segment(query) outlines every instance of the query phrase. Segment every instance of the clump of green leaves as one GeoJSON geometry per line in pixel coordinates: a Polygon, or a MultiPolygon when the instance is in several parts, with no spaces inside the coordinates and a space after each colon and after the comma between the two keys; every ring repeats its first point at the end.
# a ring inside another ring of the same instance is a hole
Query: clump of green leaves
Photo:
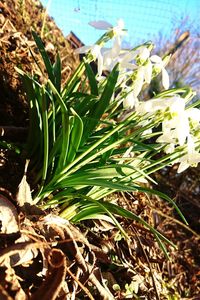
{"type": "MultiPolygon", "coordinates": [[[[64,87],[61,83],[61,61],[58,54],[54,64],[52,64],[39,37],[33,32],[34,38],[43,59],[46,68],[47,78],[44,76],[42,85],[36,76],[31,76],[18,69],[23,81],[30,108],[30,118],[29,135],[26,148],[27,156],[30,160],[29,172],[36,174],[34,185],[33,199],[34,203],[44,208],[51,207],[59,207],[61,216],[75,222],[93,218],[100,218],[108,220],[118,226],[125,237],[126,234],[114,216],[120,216],[138,221],[150,229],[154,234],[159,244],[166,253],[166,249],[162,241],[169,241],[145,221],[133,213],[124,209],[113,203],[104,200],[106,196],[116,191],[127,191],[131,192],[140,191],[156,194],[172,204],[184,220],[183,216],[174,202],[167,196],[157,191],[143,187],[140,183],[146,180],[152,180],[150,176],[155,171],[177,160],[185,151],[184,147],[180,148],[175,152],[163,155],[158,155],[167,146],[156,142],[155,138],[161,134],[159,127],[164,118],[163,114],[157,113],[150,117],[135,110],[127,112],[122,105],[123,100],[132,90],[124,90],[124,83],[132,82],[135,88],[134,82],[138,82],[138,75],[134,76],[134,70],[127,72],[128,77],[121,78],[121,68],[119,63],[115,64],[107,77],[100,80],[93,72],[90,63],[93,58],[91,50],[64,87]]],[[[173,97],[174,94],[188,97],[188,89],[172,90],[160,94],[155,97],[173,97]]],[[[102,41],[107,40],[115,35],[115,30],[111,36],[109,29],[108,35],[104,34],[102,41]]],[[[141,60],[137,56],[137,61],[141,66],[145,65],[144,52],[141,60]]],[[[157,65],[151,76],[156,76],[158,67],[157,65]]]]}

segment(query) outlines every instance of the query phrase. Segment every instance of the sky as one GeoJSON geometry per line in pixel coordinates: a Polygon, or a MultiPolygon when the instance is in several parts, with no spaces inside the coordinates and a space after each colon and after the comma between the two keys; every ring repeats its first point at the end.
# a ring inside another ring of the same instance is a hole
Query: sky
{"type": "Polygon", "coordinates": [[[64,35],[68,35],[70,31],[73,31],[82,42],[86,45],[94,44],[97,39],[104,33],[94,28],[87,24],[91,21],[103,20],[115,25],[118,19],[123,19],[125,23],[125,28],[129,31],[125,41],[126,45],[133,46],[140,42],[154,39],[159,33],[167,37],[174,31],[181,19],[188,17],[191,23],[196,25],[200,15],[200,0],[41,0],[42,4],[48,9],[48,14],[53,17],[58,26],[62,29],[64,35]]]}

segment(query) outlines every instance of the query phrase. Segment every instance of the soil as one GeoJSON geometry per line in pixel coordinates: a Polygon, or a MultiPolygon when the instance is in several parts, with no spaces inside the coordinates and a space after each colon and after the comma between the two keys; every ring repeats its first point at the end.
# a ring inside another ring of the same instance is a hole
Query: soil
{"type": "Polygon", "coordinates": [[[91,292],[95,299],[110,299],[103,285],[102,274],[107,280],[108,286],[114,294],[116,299],[126,299],[129,290],[129,299],[200,299],[200,248],[199,185],[200,181],[199,168],[190,170],[181,175],[177,176],[174,169],[167,169],[155,175],[160,184],[160,189],[175,198],[190,224],[190,228],[182,225],[173,211],[167,204],[156,198],[149,199],[145,194],[126,194],[120,193],[113,195],[117,200],[119,204],[140,216],[153,225],[177,246],[177,250],[167,245],[170,260],[166,259],[155,242],[151,233],[135,222],[119,219],[119,221],[129,235],[131,243],[118,236],[117,231],[105,222],[96,221],[86,222],[77,227],[67,224],[59,227],[59,218],[49,226],[43,212],[31,209],[28,216],[26,210],[16,208],[16,193],[24,171],[24,162],[23,155],[18,155],[17,148],[13,148],[12,142],[23,144],[26,140],[26,129],[28,125],[28,107],[21,83],[14,67],[18,67],[28,72],[39,72],[38,64],[43,68],[32,38],[31,30],[35,31],[42,37],[49,55],[53,59],[59,50],[63,67],[63,81],[67,79],[78,64],[78,60],[67,40],[51,18],[47,16],[40,2],[35,0],[1,0],[0,5],[0,133],[0,211],[6,202],[5,215],[10,210],[14,211],[18,220],[16,233],[3,232],[1,227],[0,240],[0,299],[74,299],[73,292],[77,299],[92,299],[91,292]],[[25,248],[29,258],[25,260],[25,248]],[[13,262],[16,256],[18,252],[18,261],[13,262]],[[46,273],[42,273],[46,265],[46,273]],[[11,126],[12,133],[8,133],[11,126]],[[30,52],[34,53],[35,60],[30,52]],[[52,241],[56,242],[54,247],[52,241]]]}

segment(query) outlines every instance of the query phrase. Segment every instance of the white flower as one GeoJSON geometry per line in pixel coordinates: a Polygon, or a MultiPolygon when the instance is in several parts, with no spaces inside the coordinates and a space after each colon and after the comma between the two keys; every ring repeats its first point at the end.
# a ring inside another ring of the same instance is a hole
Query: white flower
{"type": "Polygon", "coordinates": [[[115,27],[111,28],[112,33],[113,31],[114,38],[113,47],[106,53],[104,54],[106,55],[112,59],[114,59],[118,57],[121,51],[121,37],[125,35],[126,33],[124,29],[124,21],[121,19],[117,21],[117,25],[115,27]]]}
{"type": "Polygon", "coordinates": [[[167,145],[164,150],[165,150],[165,153],[168,154],[173,153],[175,149],[175,144],[173,143],[171,143],[167,145]]]}
{"type": "Polygon", "coordinates": [[[134,95],[132,90],[131,93],[130,91],[124,99],[123,102],[123,107],[126,109],[132,109],[138,101],[138,100],[134,95]]]}
{"type": "Polygon", "coordinates": [[[158,55],[154,55],[150,56],[150,52],[149,48],[142,46],[139,50],[139,57],[142,62],[145,62],[146,60],[146,64],[143,66],[145,67],[144,71],[145,77],[145,81],[148,83],[150,83],[152,74],[152,68],[153,66],[161,70],[162,76],[162,83],[164,88],[167,89],[169,88],[169,76],[165,68],[166,62],[163,61],[158,55]]]}
{"type": "Polygon", "coordinates": [[[140,55],[139,53],[140,60],[145,61],[150,57],[150,50],[146,47],[142,47],[138,50],[140,51],[140,55]]]}
{"type": "Polygon", "coordinates": [[[140,102],[140,104],[138,108],[138,112],[142,114],[147,113],[154,113],[158,111],[160,111],[164,113],[166,109],[169,109],[173,116],[183,111],[185,106],[185,102],[184,99],[177,95],[176,96],[167,98],[159,98],[148,100],[149,101],[140,102]]]}
{"type": "MultiPolygon", "coordinates": [[[[149,84],[151,82],[152,76],[152,72],[153,66],[161,70],[162,74],[162,83],[165,89],[168,89],[169,87],[169,77],[167,72],[165,69],[165,64],[166,64],[160,57],[156,55],[150,56],[151,53],[149,48],[144,46],[143,46],[136,50],[140,52],[138,54],[140,61],[144,64],[143,66],[144,78],[145,82],[149,84]]],[[[150,45],[151,49],[153,48],[153,45],[150,45]]]]}
{"type": "MultiPolygon", "coordinates": [[[[162,143],[171,144],[171,146],[164,149],[168,152],[173,149],[175,145],[180,144],[178,145],[183,146],[188,137],[190,133],[189,114],[191,117],[192,112],[185,110],[185,101],[179,96],[173,96],[175,97],[160,99],[154,99],[140,103],[136,109],[137,112],[141,114],[147,114],[148,119],[153,117],[155,113],[159,111],[163,115],[164,119],[162,123],[162,134],[157,140],[158,143],[162,143]]],[[[195,116],[197,119],[197,114],[195,111],[195,116]]]]}
{"type": "Polygon", "coordinates": [[[144,70],[144,76],[145,82],[149,84],[151,82],[152,76],[152,64],[149,59],[146,64],[146,65],[143,66],[144,70]]]}
{"type": "Polygon", "coordinates": [[[197,108],[189,108],[191,109],[187,109],[186,112],[190,122],[190,124],[193,129],[197,129],[197,130],[199,129],[200,121],[200,110],[197,108]]]}
{"type": "Polygon", "coordinates": [[[81,54],[90,52],[93,57],[94,60],[98,60],[98,65],[97,63],[98,69],[98,76],[100,77],[102,75],[103,67],[103,57],[101,52],[102,48],[102,45],[95,44],[92,46],[84,46],[79,48],[75,50],[75,52],[81,54]]]}
{"type": "Polygon", "coordinates": [[[169,89],[169,76],[165,68],[165,64],[162,59],[158,56],[156,55],[154,55],[150,57],[151,62],[154,63],[154,66],[159,68],[160,70],[161,68],[162,78],[162,84],[163,86],[166,90],[169,89]]]}
{"type": "Polygon", "coordinates": [[[118,57],[118,61],[120,64],[121,69],[130,70],[134,70],[138,68],[136,64],[133,63],[133,61],[135,58],[137,54],[136,51],[129,51],[125,50],[121,52],[123,53],[118,57]]]}
{"type": "Polygon", "coordinates": [[[133,84],[133,91],[134,97],[137,97],[141,91],[142,87],[144,83],[144,68],[143,66],[139,68],[137,72],[136,78],[133,84]]]}
{"type": "Polygon", "coordinates": [[[199,152],[195,150],[195,143],[193,138],[190,134],[188,137],[187,147],[188,153],[183,156],[180,158],[179,159],[180,164],[178,169],[177,172],[180,173],[187,169],[188,167],[192,166],[196,166],[200,161],[200,154],[199,152]]]}
{"type": "Polygon", "coordinates": [[[113,29],[114,35],[119,36],[121,36],[127,33],[124,31],[124,23],[123,19],[119,19],[117,22],[117,26],[113,27],[113,29]]]}

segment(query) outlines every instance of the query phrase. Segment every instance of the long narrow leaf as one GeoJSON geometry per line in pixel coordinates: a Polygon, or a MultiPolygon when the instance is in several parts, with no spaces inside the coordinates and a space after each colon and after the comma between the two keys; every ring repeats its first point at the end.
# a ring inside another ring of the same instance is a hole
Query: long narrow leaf
{"type": "Polygon", "coordinates": [[[48,122],[48,118],[47,101],[46,96],[44,88],[40,91],[42,92],[41,99],[41,111],[42,119],[43,145],[43,163],[42,174],[42,178],[41,185],[39,190],[38,195],[39,196],[44,186],[47,174],[48,167],[49,151],[49,137],[48,122]]]}
{"type": "Polygon", "coordinates": [[[38,36],[36,32],[33,31],[32,34],[35,41],[42,57],[48,74],[50,80],[55,84],[54,76],[53,67],[50,60],[48,55],[46,51],[42,41],[39,36],[38,36]]]}
{"type": "Polygon", "coordinates": [[[94,129],[98,123],[102,115],[105,111],[109,105],[110,100],[114,92],[119,72],[118,69],[118,65],[116,65],[109,76],[104,90],[96,106],[92,108],[89,114],[86,118],[86,120],[84,126],[84,134],[82,142],[83,144],[87,138],[91,135],[94,129]]]}
{"type": "Polygon", "coordinates": [[[60,93],[61,87],[61,61],[60,56],[61,55],[57,54],[56,61],[54,65],[53,66],[53,70],[55,81],[55,86],[58,92],[60,93]]]}
{"type": "Polygon", "coordinates": [[[49,79],[48,83],[61,108],[62,116],[62,129],[61,127],[62,133],[62,147],[60,155],[59,160],[57,171],[58,173],[65,167],[68,150],[69,144],[70,127],[69,122],[69,117],[68,110],[62,98],[53,84],[49,79]]]}
{"type": "Polygon", "coordinates": [[[90,86],[91,91],[91,95],[92,94],[96,96],[98,96],[98,87],[94,72],[93,71],[90,65],[85,61],[85,64],[86,74],[88,78],[90,86]]]}
{"type": "Polygon", "coordinates": [[[81,140],[83,132],[83,123],[81,119],[77,113],[72,109],[71,110],[73,114],[73,126],[70,132],[69,150],[68,153],[66,161],[69,163],[74,160],[75,157],[77,153],[81,140]]]}

